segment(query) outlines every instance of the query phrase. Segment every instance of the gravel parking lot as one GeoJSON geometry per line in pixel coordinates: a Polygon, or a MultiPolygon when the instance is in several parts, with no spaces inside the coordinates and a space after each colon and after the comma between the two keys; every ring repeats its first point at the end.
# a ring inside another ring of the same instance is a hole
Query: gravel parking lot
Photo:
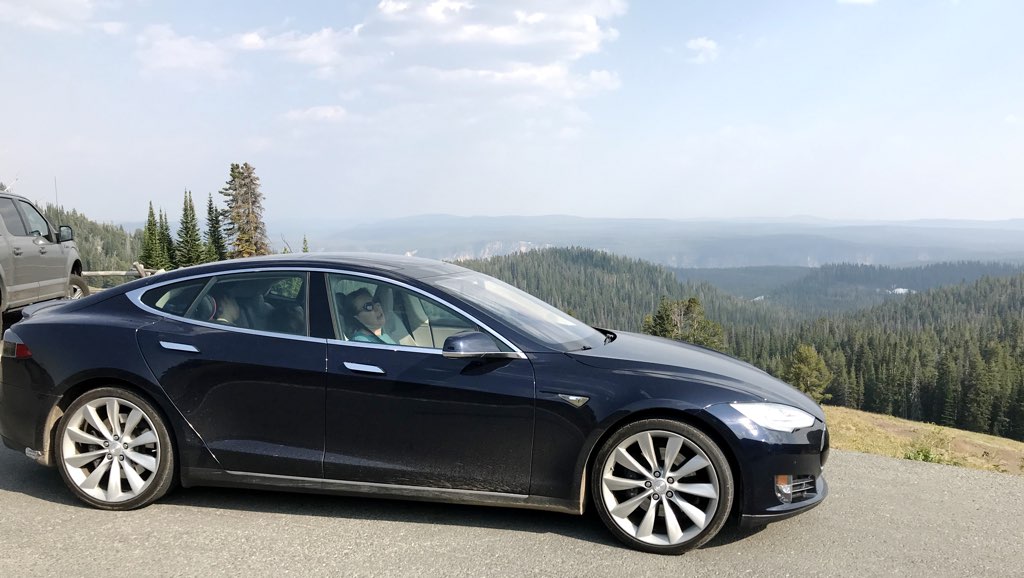
{"type": "Polygon", "coordinates": [[[0,576],[125,574],[142,572],[158,575],[268,575],[427,576],[536,575],[545,576],[698,575],[805,576],[1024,576],[1024,477],[835,451],[826,472],[833,492],[824,505],[804,515],[749,532],[728,527],[703,549],[676,558],[631,552],[613,540],[594,515],[579,517],[544,512],[237,490],[183,489],[145,510],[120,513],[99,511],[77,504],[63,486],[55,470],[40,467],[6,448],[0,455],[0,576]]]}

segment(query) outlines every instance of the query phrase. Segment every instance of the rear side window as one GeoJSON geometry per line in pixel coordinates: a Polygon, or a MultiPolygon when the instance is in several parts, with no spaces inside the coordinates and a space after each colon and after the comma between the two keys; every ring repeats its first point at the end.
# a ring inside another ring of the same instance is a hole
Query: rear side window
{"type": "Polygon", "coordinates": [[[13,236],[27,236],[28,232],[17,209],[13,199],[7,198],[0,198],[0,218],[2,218],[7,229],[13,236]]]}
{"type": "Polygon", "coordinates": [[[141,300],[146,306],[177,316],[184,316],[201,291],[208,283],[210,279],[198,279],[185,281],[156,288],[143,294],[141,300]]]}

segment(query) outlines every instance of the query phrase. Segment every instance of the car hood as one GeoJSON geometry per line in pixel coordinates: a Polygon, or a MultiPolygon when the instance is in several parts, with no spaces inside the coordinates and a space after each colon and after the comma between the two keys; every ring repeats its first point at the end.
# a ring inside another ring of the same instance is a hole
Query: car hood
{"type": "Polygon", "coordinates": [[[668,374],[676,375],[683,380],[704,382],[731,389],[771,402],[797,407],[824,421],[824,414],[820,406],[804,394],[782,381],[751,365],[728,356],[699,346],[646,335],[618,331],[616,338],[611,343],[588,350],[576,351],[568,354],[579,362],[592,367],[613,370],[631,370],[664,376],[668,374]]]}

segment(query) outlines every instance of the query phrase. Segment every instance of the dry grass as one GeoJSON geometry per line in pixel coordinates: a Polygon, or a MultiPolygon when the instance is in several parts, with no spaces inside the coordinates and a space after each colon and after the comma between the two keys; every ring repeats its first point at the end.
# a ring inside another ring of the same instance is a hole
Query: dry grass
{"type": "Polygon", "coordinates": [[[895,457],[952,464],[978,469],[1008,473],[1024,476],[1024,443],[998,437],[859,411],[840,407],[824,406],[831,437],[831,447],[843,450],[849,450],[895,457]]]}

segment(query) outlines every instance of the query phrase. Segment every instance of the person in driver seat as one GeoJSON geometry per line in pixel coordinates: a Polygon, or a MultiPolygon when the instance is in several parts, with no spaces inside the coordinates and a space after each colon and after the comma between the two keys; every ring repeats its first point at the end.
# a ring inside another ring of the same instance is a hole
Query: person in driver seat
{"type": "Polygon", "coordinates": [[[396,341],[383,331],[386,320],[386,315],[379,301],[375,301],[369,290],[365,288],[360,288],[346,295],[345,302],[345,312],[351,332],[349,336],[349,341],[356,341],[374,343],[381,343],[397,345],[396,341]]]}

